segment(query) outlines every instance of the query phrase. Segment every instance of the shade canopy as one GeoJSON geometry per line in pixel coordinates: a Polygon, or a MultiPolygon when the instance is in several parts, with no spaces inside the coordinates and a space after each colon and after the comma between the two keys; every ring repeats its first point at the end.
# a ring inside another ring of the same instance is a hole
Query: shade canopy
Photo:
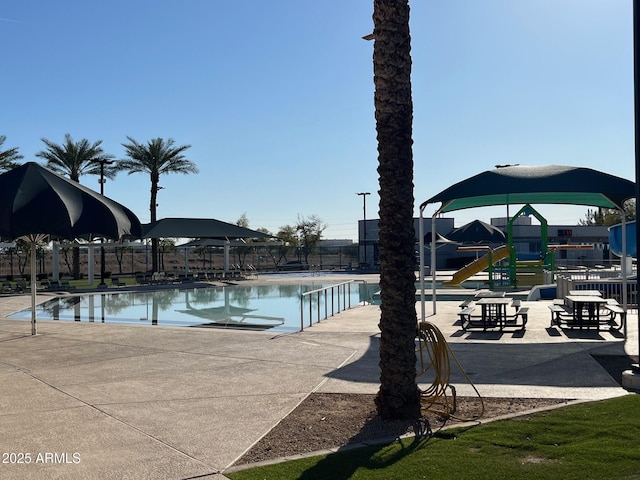
{"type": "Polygon", "coordinates": [[[143,238],[209,238],[226,239],[249,238],[270,238],[272,235],[214,219],[196,218],[165,218],[150,224],[143,225],[143,238]]]}
{"type": "Polygon", "coordinates": [[[43,240],[46,236],[71,240],[81,237],[93,237],[117,239],[124,237],[141,238],[141,225],[135,214],[122,205],[76,182],[69,180],[34,162],[28,162],[0,175],[0,236],[5,239],[27,238],[31,245],[31,295],[32,335],[36,335],[36,242],[43,240]]]}
{"type": "Polygon", "coordinates": [[[625,201],[635,196],[635,182],[587,168],[557,165],[535,166],[517,166],[502,167],[483,172],[453,185],[427,200],[420,205],[422,210],[427,204],[442,203],[441,207],[438,211],[442,213],[469,208],[514,204],[566,204],[592,206],[608,208],[620,208],[625,201]]]}
{"type": "MultiPolygon", "coordinates": [[[[439,233],[436,232],[436,244],[439,245],[454,244],[458,244],[458,242],[445,237],[439,233]]],[[[432,234],[430,233],[426,235],[424,235],[424,244],[428,244],[432,243],[432,234]]]]}
{"type": "Polygon", "coordinates": [[[70,239],[87,236],[119,239],[126,236],[137,238],[141,237],[141,225],[135,214],[124,206],[78,183],[65,178],[35,162],[28,162],[0,175],[0,237],[9,240],[31,235],[48,235],[55,238],[70,239]]]}
{"type": "Polygon", "coordinates": [[[453,230],[446,236],[451,240],[463,243],[504,243],[506,240],[506,236],[504,232],[498,228],[494,226],[478,220],[475,220],[467,224],[453,230]]]}

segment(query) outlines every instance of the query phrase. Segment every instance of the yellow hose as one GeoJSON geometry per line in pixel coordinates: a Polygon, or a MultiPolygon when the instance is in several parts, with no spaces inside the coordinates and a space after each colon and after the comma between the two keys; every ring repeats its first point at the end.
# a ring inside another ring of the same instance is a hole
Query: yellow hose
{"type": "Polygon", "coordinates": [[[421,370],[417,375],[419,377],[431,371],[434,378],[432,384],[425,389],[421,389],[421,404],[423,409],[441,415],[447,419],[451,418],[464,421],[471,421],[480,418],[484,413],[484,401],[472,381],[464,370],[449,346],[440,330],[433,324],[429,322],[418,322],[418,339],[421,370]],[[465,379],[473,388],[481,402],[481,411],[475,418],[462,418],[454,416],[456,409],[456,388],[450,384],[451,365],[450,358],[452,358],[465,379]],[[424,357],[428,355],[428,360],[424,357]]]}

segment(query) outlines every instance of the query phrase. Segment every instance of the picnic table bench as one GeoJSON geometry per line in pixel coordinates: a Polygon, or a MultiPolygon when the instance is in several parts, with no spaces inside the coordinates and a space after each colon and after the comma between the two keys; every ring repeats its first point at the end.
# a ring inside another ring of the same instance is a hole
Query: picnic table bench
{"type": "Polygon", "coordinates": [[[626,320],[626,312],[620,304],[614,299],[607,299],[607,303],[603,307],[609,312],[608,321],[611,329],[618,331],[622,329],[625,324],[626,320]],[[620,320],[619,326],[614,320],[619,316],[620,320]]]}
{"type": "Polygon", "coordinates": [[[601,325],[609,325],[609,329],[619,331],[624,325],[626,321],[626,313],[615,299],[607,299],[605,302],[593,307],[594,311],[587,314],[587,318],[583,318],[586,312],[582,311],[583,305],[577,307],[581,310],[576,310],[563,302],[554,300],[553,304],[548,306],[551,313],[551,321],[550,326],[566,326],[572,329],[577,328],[583,329],[596,328],[599,330],[601,325]],[[618,317],[621,319],[619,324],[614,320],[618,317]],[[597,307],[599,311],[595,311],[597,307]]]}
{"type": "Polygon", "coordinates": [[[464,309],[472,305],[473,301],[472,299],[466,299],[459,304],[459,308],[464,309]]]}
{"type": "Polygon", "coordinates": [[[528,307],[518,307],[513,315],[506,314],[506,306],[510,303],[502,299],[498,302],[496,299],[490,300],[485,298],[482,306],[482,300],[473,305],[469,304],[461,309],[458,314],[461,324],[461,328],[465,331],[477,329],[481,329],[484,331],[497,329],[502,332],[507,328],[514,328],[517,330],[524,330],[528,319],[528,307]],[[481,314],[475,314],[477,307],[481,307],[481,314]]]}

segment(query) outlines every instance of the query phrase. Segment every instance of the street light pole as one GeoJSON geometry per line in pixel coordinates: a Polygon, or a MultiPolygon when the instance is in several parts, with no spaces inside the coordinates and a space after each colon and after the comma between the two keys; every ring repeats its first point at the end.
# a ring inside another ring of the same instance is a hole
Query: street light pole
{"type": "Polygon", "coordinates": [[[366,235],[367,231],[366,224],[366,196],[371,194],[369,192],[360,192],[355,194],[359,195],[357,196],[362,196],[363,200],[363,235],[364,257],[364,263],[365,267],[367,264],[367,248],[366,239],[367,241],[366,235]]]}
{"type": "MultiPolygon", "coordinates": [[[[92,159],[91,162],[100,164],[100,194],[104,196],[104,183],[107,181],[104,177],[104,173],[105,165],[109,165],[114,163],[113,161],[106,158],[92,159]]],[[[105,281],[105,253],[103,244],[105,238],[101,238],[101,263],[100,276],[101,280],[99,286],[104,287],[106,286],[105,281]]]]}

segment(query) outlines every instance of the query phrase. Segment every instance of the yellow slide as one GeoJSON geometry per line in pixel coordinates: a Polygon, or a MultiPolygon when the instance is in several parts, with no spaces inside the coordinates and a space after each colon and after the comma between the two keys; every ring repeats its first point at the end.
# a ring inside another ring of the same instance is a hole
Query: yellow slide
{"type": "MultiPolygon", "coordinates": [[[[489,253],[488,253],[465,266],[454,274],[451,280],[443,282],[443,285],[458,285],[475,274],[481,272],[489,267],[489,253]]],[[[509,247],[507,244],[492,250],[491,254],[492,262],[495,263],[509,256],[509,247]]]]}

